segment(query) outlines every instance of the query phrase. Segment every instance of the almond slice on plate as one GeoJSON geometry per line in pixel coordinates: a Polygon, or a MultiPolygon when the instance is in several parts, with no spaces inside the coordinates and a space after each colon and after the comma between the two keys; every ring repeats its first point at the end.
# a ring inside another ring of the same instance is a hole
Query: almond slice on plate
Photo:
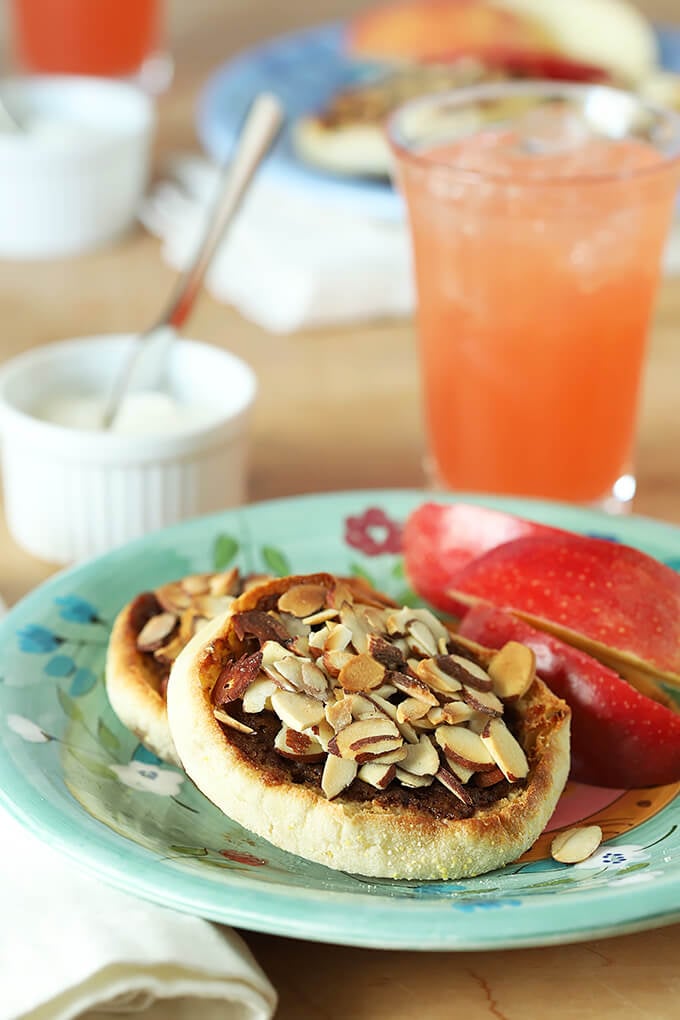
{"type": "Polygon", "coordinates": [[[592,855],[599,846],[602,840],[602,829],[596,825],[590,826],[574,827],[557,834],[551,842],[551,856],[557,861],[563,863],[578,863],[585,860],[592,855]]]}

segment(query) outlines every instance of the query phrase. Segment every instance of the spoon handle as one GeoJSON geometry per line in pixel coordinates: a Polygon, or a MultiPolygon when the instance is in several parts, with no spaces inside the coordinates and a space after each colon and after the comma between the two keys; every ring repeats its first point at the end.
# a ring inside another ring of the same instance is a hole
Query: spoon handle
{"type": "Polygon", "coordinates": [[[169,325],[178,330],[185,322],[216,249],[239,208],[252,179],[260,163],[276,136],[283,121],[283,111],[280,102],[273,94],[265,93],[257,97],[251,106],[239,140],[237,152],[221,173],[217,199],[208,219],[208,226],[192,262],[179,279],[167,308],[156,325],[169,325]]]}
{"type": "Polygon", "coordinates": [[[101,426],[106,430],[112,425],[122,401],[134,378],[146,369],[146,375],[159,375],[158,367],[165,359],[170,342],[175,333],[187,319],[214,253],[240,206],[259,164],[275,138],[283,122],[283,107],[273,94],[263,93],[255,99],[249,111],[240,135],[235,154],[220,176],[217,199],[208,219],[208,225],[192,262],[179,278],[165,311],[152,327],[138,336],[115,381],[102,415],[101,426]],[[149,361],[153,367],[149,373],[149,361]]]}

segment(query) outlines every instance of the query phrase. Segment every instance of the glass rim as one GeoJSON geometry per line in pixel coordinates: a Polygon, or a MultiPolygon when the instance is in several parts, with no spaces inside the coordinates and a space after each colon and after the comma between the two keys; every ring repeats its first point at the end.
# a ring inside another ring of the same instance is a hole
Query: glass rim
{"type": "Polygon", "coordinates": [[[519,82],[493,82],[461,87],[443,92],[435,92],[406,101],[390,114],[385,126],[387,140],[394,156],[405,163],[423,168],[443,170],[463,179],[485,181],[500,185],[538,187],[609,184],[651,177],[680,162],[680,114],[649,101],[627,90],[600,84],[558,82],[549,80],[527,80],[519,82]],[[516,95],[549,95],[558,98],[574,98],[595,94],[633,102],[642,110],[658,118],[659,122],[673,127],[673,144],[667,151],[650,141],[660,157],[654,162],[632,170],[533,177],[520,174],[505,174],[457,166],[418,150],[406,137],[402,128],[404,118],[421,108],[449,106],[460,111],[476,102],[516,95]]]}

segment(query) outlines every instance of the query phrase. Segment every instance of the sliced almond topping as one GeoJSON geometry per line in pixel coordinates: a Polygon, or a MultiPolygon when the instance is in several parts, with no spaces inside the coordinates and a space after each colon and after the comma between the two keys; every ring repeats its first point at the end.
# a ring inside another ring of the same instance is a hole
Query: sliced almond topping
{"type": "Polygon", "coordinates": [[[329,591],[326,598],[327,605],[331,608],[341,609],[344,604],[351,605],[354,603],[354,595],[352,590],[346,582],[337,578],[334,585],[329,591]]]}
{"type": "Polygon", "coordinates": [[[372,692],[371,699],[384,711],[387,716],[395,722],[404,740],[411,744],[418,744],[419,737],[412,725],[408,720],[398,721],[398,707],[385,699],[372,692]]]}
{"type": "Polygon", "coordinates": [[[233,596],[215,596],[209,593],[193,596],[192,605],[195,610],[202,615],[210,619],[217,617],[228,611],[235,600],[233,596]]]}
{"type": "Polygon", "coordinates": [[[438,700],[427,684],[417,677],[412,677],[406,674],[398,672],[390,672],[388,675],[390,683],[398,690],[412,698],[422,701],[424,705],[432,707],[438,704],[438,700]]]}
{"type": "Polygon", "coordinates": [[[195,633],[196,615],[192,608],[183,612],[180,618],[179,628],[173,632],[171,640],[154,651],[154,656],[158,661],[167,665],[172,665],[180,653],[195,633]]]}
{"type": "Polygon", "coordinates": [[[358,767],[356,762],[329,754],[326,758],[322,775],[321,786],[326,798],[330,800],[337,796],[350,785],[356,776],[358,767]]]}
{"type": "Polygon", "coordinates": [[[322,702],[307,695],[284,691],[277,691],[271,695],[271,703],[274,711],[283,723],[295,730],[300,731],[325,721],[324,706],[322,702]]]}
{"type": "Polygon", "coordinates": [[[448,701],[441,706],[442,716],[442,722],[451,725],[456,725],[460,723],[469,721],[475,717],[475,710],[471,705],[464,702],[455,700],[457,701],[448,701]]]}
{"type": "Polygon", "coordinates": [[[254,733],[255,730],[224,712],[222,709],[214,708],[213,712],[214,716],[218,721],[231,728],[243,733],[250,734],[254,733]]]}
{"type": "Polygon", "coordinates": [[[386,699],[391,698],[396,692],[396,688],[386,682],[379,687],[374,689],[371,694],[372,697],[377,696],[386,699]]]}
{"type": "Polygon", "coordinates": [[[415,619],[414,611],[406,606],[394,612],[388,614],[386,621],[387,634],[403,637],[407,634],[409,623],[415,619]]]}
{"type": "Polygon", "coordinates": [[[427,625],[420,620],[414,620],[409,624],[407,636],[407,640],[410,647],[415,651],[424,656],[436,656],[438,651],[436,638],[427,625]]]}
{"type": "Polygon", "coordinates": [[[294,636],[288,647],[290,651],[303,658],[310,658],[309,642],[307,636],[294,636]]]}
{"type": "Polygon", "coordinates": [[[242,640],[246,637],[251,635],[257,638],[262,645],[272,641],[287,645],[290,637],[281,619],[271,613],[256,609],[251,609],[238,612],[232,615],[231,624],[238,639],[242,640]]]}
{"type": "Polygon", "coordinates": [[[407,745],[402,745],[394,750],[374,757],[371,762],[382,764],[392,764],[401,762],[406,757],[407,751],[407,745]]]}
{"type": "Polygon", "coordinates": [[[311,656],[317,658],[323,654],[329,634],[328,626],[324,626],[310,633],[308,637],[308,645],[311,656]]]}
{"type": "Polygon", "coordinates": [[[471,769],[465,768],[452,758],[445,754],[445,756],[447,767],[461,783],[466,784],[473,775],[485,775],[488,773],[475,772],[471,769]]]}
{"type": "Polygon", "coordinates": [[[427,686],[436,691],[447,694],[454,693],[462,688],[462,683],[441,669],[436,659],[431,658],[426,658],[414,664],[415,671],[417,675],[427,686]]]}
{"type": "Polygon", "coordinates": [[[390,764],[370,762],[362,765],[358,772],[358,778],[364,782],[378,789],[385,789],[396,776],[396,770],[394,764],[390,764]]]}
{"type": "Polygon", "coordinates": [[[328,652],[335,651],[344,651],[350,645],[352,638],[352,634],[350,630],[341,623],[328,622],[327,627],[327,635],[323,649],[328,652]]]}
{"type": "Polygon", "coordinates": [[[191,606],[192,598],[184,589],[181,582],[172,582],[158,588],[155,592],[157,600],[165,611],[179,615],[191,606]]]}
{"type": "Polygon", "coordinates": [[[385,715],[381,708],[370,697],[357,693],[347,695],[351,705],[352,715],[354,719],[369,718],[376,716],[385,715]]]}
{"type": "Polygon", "coordinates": [[[279,689],[273,680],[265,676],[260,676],[260,678],[256,679],[248,686],[243,694],[243,699],[242,703],[244,712],[251,714],[256,714],[263,711],[268,707],[267,703],[273,693],[279,689]]]}
{"type": "Polygon", "coordinates": [[[299,618],[309,617],[325,606],[327,591],[322,585],[302,583],[291,587],[280,596],[277,603],[277,607],[281,612],[285,612],[299,618]]]}
{"type": "Polygon", "coordinates": [[[351,701],[349,697],[344,696],[334,702],[330,702],[325,705],[325,716],[328,722],[336,732],[350,725],[352,721],[351,701]]]}
{"type": "Polygon", "coordinates": [[[212,696],[214,703],[218,706],[234,701],[243,697],[245,691],[259,677],[262,658],[261,652],[257,651],[249,655],[244,655],[235,660],[230,660],[220,673],[213,687],[212,696]]]}
{"type": "Polygon", "coordinates": [[[324,608],[315,613],[308,615],[303,618],[303,623],[310,626],[314,626],[328,622],[337,618],[339,614],[337,610],[330,608],[324,608]]]}
{"type": "Polygon", "coordinates": [[[151,652],[160,648],[173,632],[179,621],[177,616],[169,612],[163,612],[150,618],[143,627],[137,638],[137,648],[143,652],[151,652]]]}
{"type": "Polygon", "coordinates": [[[343,604],[340,613],[340,619],[342,623],[352,634],[352,644],[358,653],[366,653],[368,649],[368,636],[371,629],[367,624],[365,618],[357,613],[356,607],[348,604],[343,604]]]}
{"type": "Polygon", "coordinates": [[[293,655],[288,655],[275,661],[269,666],[265,666],[263,661],[263,667],[268,674],[276,681],[281,678],[285,681],[284,688],[288,690],[301,690],[302,684],[302,659],[293,655]]]}
{"type": "Polygon", "coordinates": [[[447,756],[466,768],[474,771],[491,769],[497,763],[480,736],[463,726],[442,725],[438,727],[435,733],[436,740],[447,756]]]}
{"type": "Polygon", "coordinates": [[[567,864],[581,862],[590,857],[599,846],[602,840],[602,829],[596,825],[591,826],[575,827],[558,833],[554,838],[551,844],[551,855],[556,861],[567,864]]]}
{"type": "Polygon", "coordinates": [[[191,575],[182,579],[180,583],[182,588],[188,595],[193,596],[209,593],[210,589],[210,585],[208,577],[204,575],[191,575]]]}
{"type": "Polygon", "coordinates": [[[401,671],[405,669],[406,664],[402,651],[389,641],[380,635],[372,633],[368,637],[368,651],[374,659],[382,664],[388,671],[401,671]]]}
{"type": "Polygon", "coordinates": [[[396,766],[395,772],[397,780],[403,785],[410,788],[416,788],[427,787],[431,785],[433,781],[433,777],[428,775],[420,776],[416,775],[396,766]]]}
{"type": "Polygon", "coordinates": [[[474,810],[473,802],[469,793],[464,786],[447,768],[441,767],[436,774],[435,778],[460,800],[461,802],[468,810],[472,814],[474,810]]]}
{"type": "Polygon", "coordinates": [[[406,698],[397,705],[397,721],[402,723],[406,721],[411,722],[418,720],[427,715],[428,711],[428,705],[416,698],[406,698]]]}
{"type": "Polygon", "coordinates": [[[302,659],[300,686],[303,692],[317,699],[324,700],[328,694],[328,681],[324,672],[314,663],[308,660],[302,659]]]}
{"type": "Polygon", "coordinates": [[[501,770],[497,767],[487,772],[477,772],[475,775],[474,783],[477,787],[484,788],[494,785],[499,782],[504,780],[505,778],[501,770]]]}
{"type": "Polygon", "coordinates": [[[272,640],[267,640],[261,645],[262,659],[262,664],[263,668],[273,665],[276,661],[287,657],[291,657],[291,652],[287,647],[276,641],[272,640]]]}
{"type": "Polygon", "coordinates": [[[330,651],[325,651],[321,657],[323,667],[330,677],[337,678],[344,667],[355,657],[353,653],[343,650],[334,650],[330,651]]]}
{"type": "Polygon", "coordinates": [[[410,610],[415,619],[425,624],[432,633],[438,643],[442,640],[447,641],[450,635],[449,632],[442,622],[437,618],[433,612],[426,608],[423,607],[410,610]]]}
{"type": "Polygon", "coordinates": [[[310,762],[318,762],[324,760],[325,756],[322,746],[316,739],[297,731],[285,725],[278,732],[274,741],[274,747],[279,754],[289,759],[310,762]]]}
{"type": "Polygon", "coordinates": [[[239,575],[238,568],[233,568],[226,572],[217,574],[209,579],[209,590],[211,594],[216,596],[231,595],[236,595],[238,586],[239,575]]]}
{"type": "Polygon", "coordinates": [[[474,662],[458,655],[451,654],[437,656],[436,662],[440,668],[451,677],[468,686],[474,687],[479,690],[491,691],[493,686],[491,679],[485,671],[474,662]]]}
{"type": "Polygon", "coordinates": [[[421,735],[418,744],[408,746],[406,758],[402,761],[402,768],[410,773],[421,776],[426,775],[434,776],[440,766],[439,754],[427,735],[421,735]]]}
{"type": "Polygon", "coordinates": [[[381,685],[385,677],[385,668],[366,653],[355,655],[342,669],[338,678],[340,684],[345,690],[354,691],[364,691],[373,689],[381,685]]]}
{"type": "Polygon", "coordinates": [[[455,720],[445,720],[442,706],[438,705],[428,710],[427,717],[428,719],[435,727],[445,722],[452,722],[455,720]]]}
{"type": "Polygon", "coordinates": [[[487,723],[480,737],[484,745],[509,782],[515,782],[527,776],[529,769],[527,759],[521,746],[501,719],[493,718],[487,723]]]}
{"type": "Polygon", "coordinates": [[[483,714],[498,717],[502,716],[503,712],[503,705],[493,692],[482,691],[466,685],[463,689],[462,694],[463,700],[474,710],[483,714]]]}
{"type": "Polygon", "coordinates": [[[320,744],[324,752],[328,754],[328,745],[334,734],[334,730],[325,719],[320,723],[314,725],[303,731],[307,735],[317,740],[320,744]]]}
{"type": "Polygon", "coordinates": [[[402,745],[402,738],[395,724],[383,715],[354,721],[339,731],[329,743],[329,751],[341,757],[355,760],[361,763],[393,750],[402,745]]]}
{"type": "Polygon", "coordinates": [[[510,641],[498,652],[492,658],[488,668],[489,674],[493,682],[495,692],[500,698],[507,699],[521,698],[532,684],[535,673],[535,655],[532,649],[518,642],[510,641]]]}

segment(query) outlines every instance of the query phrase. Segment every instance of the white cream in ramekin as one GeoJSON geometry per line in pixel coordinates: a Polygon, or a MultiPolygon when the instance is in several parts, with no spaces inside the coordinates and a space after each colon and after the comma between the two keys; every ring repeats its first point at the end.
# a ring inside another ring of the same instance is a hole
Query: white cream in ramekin
{"type": "Polygon", "coordinates": [[[180,407],[206,410],[205,416],[189,414],[183,427],[153,435],[146,427],[121,433],[66,427],[39,417],[54,399],[106,394],[134,338],[108,335],[65,341],[30,350],[0,367],[0,419],[5,507],[9,529],[17,543],[36,556],[57,563],[79,562],[154,530],[194,516],[243,503],[246,491],[246,446],[248,418],[256,392],[255,374],[243,361],[222,349],[192,340],[175,340],[170,348],[167,388],[180,407]]]}

